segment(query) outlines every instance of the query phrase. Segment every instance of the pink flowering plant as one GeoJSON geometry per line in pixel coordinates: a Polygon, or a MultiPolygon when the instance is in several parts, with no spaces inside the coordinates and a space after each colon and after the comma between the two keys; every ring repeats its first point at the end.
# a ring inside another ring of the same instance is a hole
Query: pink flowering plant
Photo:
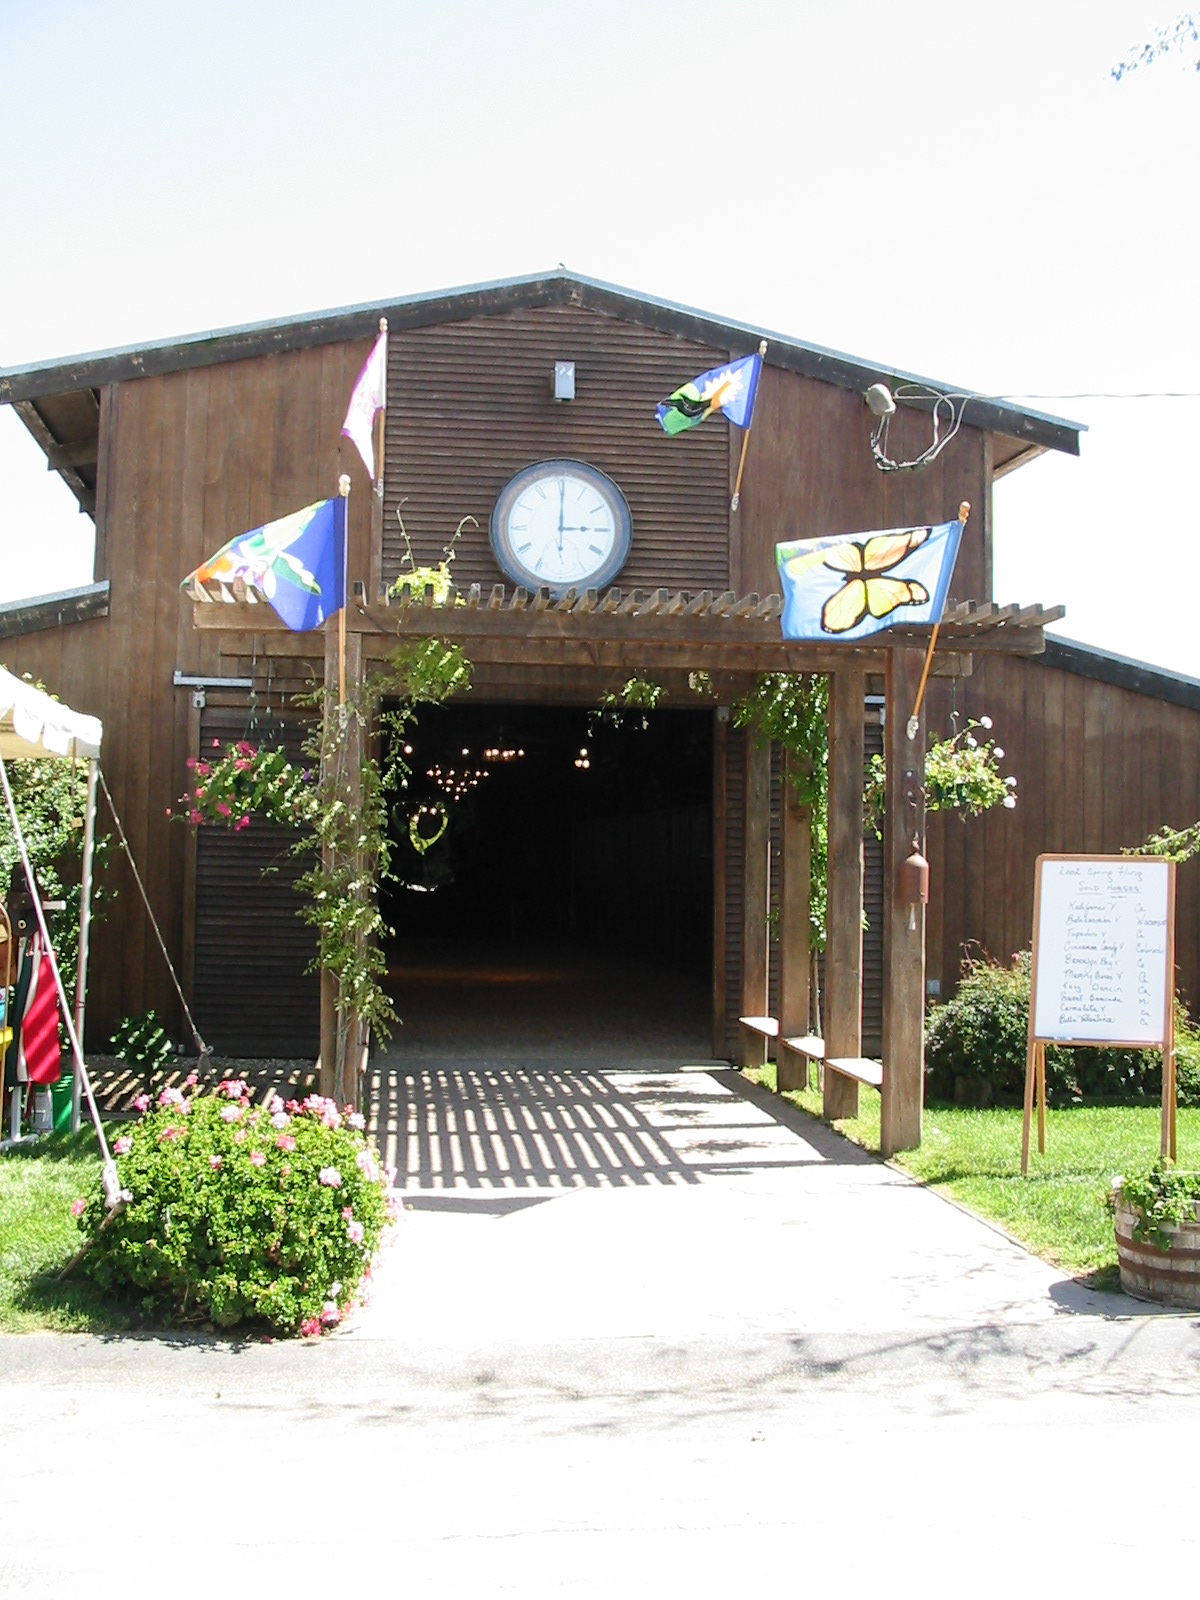
{"type": "Polygon", "coordinates": [[[231,1079],[209,1094],[192,1085],[160,1095],[115,1147],[120,1182],[133,1198],[104,1229],[105,1207],[100,1192],[72,1207],[82,1233],[93,1242],[80,1267],[104,1289],[138,1298],[146,1317],[167,1323],[210,1322],[224,1329],[246,1322],[268,1324],[274,1332],[316,1334],[337,1325],[366,1282],[384,1227],[397,1208],[388,1195],[388,1176],[362,1132],[333,1102],[319,1097],[255,1106],[245,1083],[231,1079]]]}
{"type": "Polygon", "coordinates": [[[295,827],[313,823],[316,801],[313,773],[289,761],[282,749],[258,746],[244,739],[222,746],[214,739],[211,755],[188,759],[189,789],[179,800],[177,814],[194,824],[215,823],[238,831],[248,826],[252,813],[279,825],[295,827]]]}

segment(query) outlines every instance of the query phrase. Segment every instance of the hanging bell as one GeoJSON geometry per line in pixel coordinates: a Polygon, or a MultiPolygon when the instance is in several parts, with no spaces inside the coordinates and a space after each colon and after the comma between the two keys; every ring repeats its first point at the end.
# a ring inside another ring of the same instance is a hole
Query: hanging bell
{"type": "Polygon", "coordinates": [[[905,860],[900,868],[899,881],[899,898],[903,904],[927,904],[929,899],[929,862],[915,849],[905,860]]]}
{"type": "Polygon", "coordinates": [[[929,862],[915,849],[901,865],[899,876],[899,900],[910,907],[909,925],[910,931],[916,930],[916,906],[927,904],[929,899],[929,862]]]}

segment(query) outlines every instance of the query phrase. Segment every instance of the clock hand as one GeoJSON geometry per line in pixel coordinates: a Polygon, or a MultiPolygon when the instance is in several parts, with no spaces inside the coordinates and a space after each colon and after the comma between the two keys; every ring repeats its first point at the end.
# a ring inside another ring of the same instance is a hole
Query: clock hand
{"type": "Polygon", "coordinates": [[[564,531],[564,513],[565,479],[559,478],[560,496],[560,507],[558,523],[558,551],[561,557],[563,552],[562,539],[564,531]]]}

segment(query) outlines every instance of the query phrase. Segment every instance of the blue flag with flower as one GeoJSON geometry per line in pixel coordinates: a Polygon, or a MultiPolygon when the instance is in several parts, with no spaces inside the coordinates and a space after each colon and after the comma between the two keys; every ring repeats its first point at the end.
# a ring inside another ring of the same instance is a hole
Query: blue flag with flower
{"type": "Polygon", "coordinates": [[[208,583],[228,585],[239,579],[267,600],[289,629],[300,631],[314,630],[346,604],[347,500],[340,496],[309,505],[297,512],[237,536],[182,581],[181,588],[208,583]]]}

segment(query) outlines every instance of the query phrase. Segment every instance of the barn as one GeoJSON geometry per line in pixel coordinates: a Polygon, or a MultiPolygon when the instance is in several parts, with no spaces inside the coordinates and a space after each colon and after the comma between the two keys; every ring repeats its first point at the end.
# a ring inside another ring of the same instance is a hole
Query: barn
{"type": "MultiPolygon", "coordinates": [[[[421,720],[415,774],[475,773],[468,812],[390,893],[395,983],[413,1030],[397,1049],[462,1049],[532,1017],[554,1050],[610,1048],[616,1023],[640,1055],[736,1056],[739,1014],[787,1011],[788,961],[770,930],[787,924],[789,815],[778,761],[730,724],[728,707],[764,671],[830,672],[833,781],[826,1027],[845,1031],[845,1054],[886,1054],[896,840],[863,838],[859,779],[865,752],[883,748],[926,641],[900,637],[897,649],[820,651],[780,641],[774,547],[781,539],[942,521],[971,504],[926,710],[930,729],[986,709],[1019,776],[1021,805],[972,822],[931,818],[927,953],[915,982],[945,995],[972,943],[1001,956],[1028,942],[1033,858],[1040,849],[1113,848],[1200,815],[1196,685],[1042,638],[1053,611],[996,605],[992,580],[992,483],[1045,450],[1078,453],[1076,425],[1003,403],[973,400],[953,441],[925,471],[881,475],[871,459],[865,389],[910,375],[562,271],[56,361],[0,372],[0,402],[11,404],[96,524],[95,580],[86,587],[0,608],[1,659],[105,722],[107,778],[193,1008],[210,1043],[247,1054],[315,1054],[322,1008],[304,927],[273,830],[258,824],[236,837],[169,821],[193,758],[216,741],[253,735],[297,747],[305,724],[293,696],[324,673],[325,639],[268,628],[250,606],[202,607],[180,594],[180,580],[229,537],[333,493],[341,471],[351,473],[348,644],[357,671],[405,632],[458,638],[475,666],[471,695],[421,720]],[[621,570],[570,596],[515,584],[488,536],[494,506],[541,462],[565,463],[619,486],[632,532],[621,570]],[[734,497],[741,437],[719,420],[671,440],[656,427],[654,404],[692,375],[757,348],[768,343],[740,496],[734,497]],[[382,497],[339,432],[348,397],[383,316],[390,325],[382,497]],[[459,607],[401,606],[388,594],[408,562],[437,562],[459,525],[452,566],[459,607]],[[637,675],[663,690],[647,726],[597,715],[603,697],[637,675]],[[697,670],[710,674],[716,700],[701,701],[688,685],[697,670]],[[565,363],[574,377],[569,398],[554,383],[565,363]]],[[[174,1018],[173,996],[134,894],[119,892],[94,937],[88,1020],[95,1046],[119,1018],[150,1006],[174,1018]]],[[[1197,886],[1184,874],[1180,891],[1181,989],[1200,996],[1197,886]]],[[[914,408],[897,418],[892,441],[912,454],[928,440],[929,416],[914,408]]]]}

